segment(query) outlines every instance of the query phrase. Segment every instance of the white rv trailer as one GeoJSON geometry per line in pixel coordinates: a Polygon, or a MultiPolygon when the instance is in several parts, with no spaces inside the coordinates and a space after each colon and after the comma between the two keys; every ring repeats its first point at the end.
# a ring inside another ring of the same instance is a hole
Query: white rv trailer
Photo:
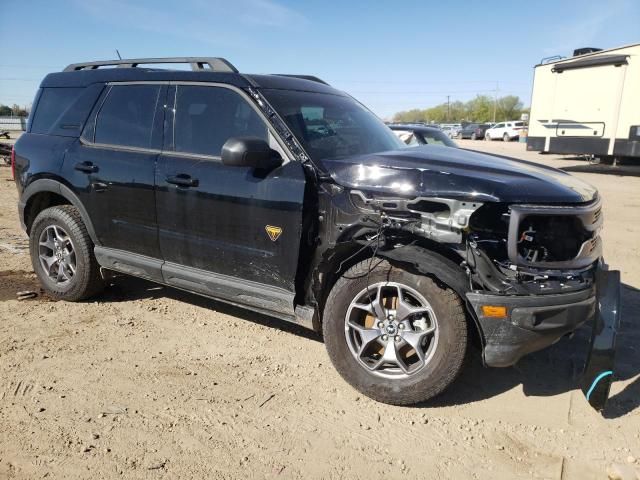
{"type": "Polygon", "coordinates": [[[586,154],[598,157],[605,162],[630,158],[640,159],[640,43],[627,46],[605,50],[585,49],[577,50],[571,58],[545,62],[535,66],[527,146],[526,150],[565,154],[586,154]],[[586,50],[592,52],[582,54],[586,50]]]}

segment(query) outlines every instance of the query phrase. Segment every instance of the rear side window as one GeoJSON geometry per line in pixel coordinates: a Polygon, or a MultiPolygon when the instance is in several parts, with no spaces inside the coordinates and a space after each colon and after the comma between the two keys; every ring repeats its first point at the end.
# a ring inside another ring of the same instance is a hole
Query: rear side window
{"type": "Polygon", "coordinates": [[[174,126],[174,140],[175,150],[179,152],[216,156],[220,156],[223,144],[231,137],[247,136],[260,138],[268,141],[267,128],[262,119],[252,107],[236,92],[226,88],[218,87],[192,86],[179,86],[176,93],[176,110],[174,126]]]}
{"type": "Polygon", "coordinates": [[[115,145],[142,148],[150,148],[151,144],[154,118],[161,85],[121,85],[111,87],[96,119],[95,142],[101,144],[115,145]]]}
{"type": "Polygon", "coordinates": [[[31,126],[31,132],[38,134],[46,134],[58,122],[84,90],[83,88],[44,88],[39,99],[31,126]]]}

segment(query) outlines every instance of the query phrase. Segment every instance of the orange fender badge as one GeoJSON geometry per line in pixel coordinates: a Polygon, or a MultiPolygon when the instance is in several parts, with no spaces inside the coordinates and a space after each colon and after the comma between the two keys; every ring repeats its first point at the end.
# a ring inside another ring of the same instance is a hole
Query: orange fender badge
{"type": "Polygon", "coordinates": [[[277,226],[265,225],[265,230],[271,241],[275,242],[280,236],[282,232],[282,228],[277,226]]]}

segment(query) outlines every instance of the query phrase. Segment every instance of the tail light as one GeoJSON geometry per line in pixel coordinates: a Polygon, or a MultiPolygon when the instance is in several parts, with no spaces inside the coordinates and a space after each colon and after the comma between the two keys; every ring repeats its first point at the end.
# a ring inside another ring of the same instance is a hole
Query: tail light
{"type": "Polygon", "coordinates": [[[14,181],[15,179],[15,146],[12,146],[11,155],[11,165],[12,177],[14,181]]]}

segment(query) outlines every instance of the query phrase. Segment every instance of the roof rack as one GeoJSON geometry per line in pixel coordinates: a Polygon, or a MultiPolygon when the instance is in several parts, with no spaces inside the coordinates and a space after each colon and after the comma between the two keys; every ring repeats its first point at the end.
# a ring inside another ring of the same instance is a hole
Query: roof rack
{"type": "Polygon", "coordinates": [[[330,86],[327,82],[315,76],[311,75],[306,75],[286,74],[275,74],[278,76],[288,77],[293,78],[297,78],[312,81],[326,85],[330,86]]]}
{"type": "Polygon", "coordinates": [[[230,62],[223,58],[215,57],[169,57],[167,58],[149,58],[127,59],[78,63],[69,65],[62,71],[66,72],[88,70],[93,70],[102,67],[107,67],[116,66],[119,68],[134,68],[140,65],[177,63],[175,64],[190,64],[193,71],[207,71],[237,73],[239,72],[230,62]]]}

